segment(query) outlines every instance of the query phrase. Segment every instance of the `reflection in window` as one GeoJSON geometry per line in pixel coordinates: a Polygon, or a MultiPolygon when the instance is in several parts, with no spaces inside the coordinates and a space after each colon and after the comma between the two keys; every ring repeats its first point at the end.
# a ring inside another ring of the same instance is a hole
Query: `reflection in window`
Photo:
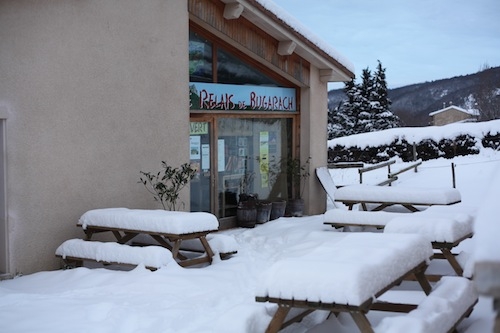
{"type": "Polygon", "coordinates": [[[221,49],[217,49],[217,79],[218,83],[231,84],[246,84],[255,85],[276,86],[280,86],[277,82],[257,70],[229,53],[221,49]]]}
{"type": "Polygon", "coordinates": [[[189,42],[189,66],[190,82],[213,82],[212,57],[212,43],[209,41],[203,38],[194,32],[190,31],[189,42]]]}

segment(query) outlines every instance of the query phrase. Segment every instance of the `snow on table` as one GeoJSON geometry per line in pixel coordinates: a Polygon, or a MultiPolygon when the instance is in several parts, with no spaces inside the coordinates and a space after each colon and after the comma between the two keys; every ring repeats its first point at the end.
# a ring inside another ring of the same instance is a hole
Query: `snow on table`
{"type": "Polygon", "coordinates": [[[408,203],[416,205],[423,205],[434,204],[447,205],[461,201],[461,197],[460,193],[457,189],[441,188],[421,188],[399,187],[394,187],[370,185],[361,185],[352,185],[341,187],[335,191],[335,200],[342,201],[371,202],[379,202],[408,203]]]}
{"type": "Polygon", "coordinates": [[[386,225],[384,229],[384,233],[417,233],[426,237],[431,242],[437,242],[454,243],[470,236],[473,232],[473,226],[470,219],[464,214],[461,219],[459,215],[456,219],[443,216],[434,216],[430,214],[423,214],[415,213],[413,214],[406,214],[403,216],[398,216],[390,220],[386,225]]]}
{"type": "Polygon", "coordinates": [[[213,214],[202,212],[185,212],[158,210],[150,210],[119,208],[106,208],[104,209],[97,209],[88,211],[81,216],[78,223],[84,230],[89,226],[93,226],[150,232],[155,232],[169,234],[184,234],[208,231],[214,231],[218,229],[219,225],[217,218],[213,214]]]}
{"type": "Polygon", "coordinates": [[[428,261],[433,253],[431,245],[423,236],[412,234],[338,233],[344,236],[330,238],[329,242],[320,242],[315,249],[301,256],[284,259],[275,263],[262,274],[256,293],[257,297],[267,297],[288,300],[302,300],[312,302],[317,302],[343,304],[358,306],[369,300],[383,289],[424,261],[428,261]]]}
{"type": "Polygon", "coordinates": [[[56,255],[61,256],[64,260],[68,257],[87,259],[103,262],[138,265],[142,264],[147,267],[162,267],[174,261],[172,254],[168,249],[158,246],[133,247],[111,242],[107,242],[87,241],[79,239],[72,239],[66,241],[56,249],[56,255]]]}
{"type": "Polygon", "coordinates": [[[416,309],[404,315],[383,318],[375,329],[375,333],[426,333],[430,332],[437,333],[447,333],[461,320],[463,315],[467,313],[473,306],[477,302],[478,298],[473,282],[465,278],[459,277],[443,277],[434,287],[432,292],[420,303],[416,309]]]}

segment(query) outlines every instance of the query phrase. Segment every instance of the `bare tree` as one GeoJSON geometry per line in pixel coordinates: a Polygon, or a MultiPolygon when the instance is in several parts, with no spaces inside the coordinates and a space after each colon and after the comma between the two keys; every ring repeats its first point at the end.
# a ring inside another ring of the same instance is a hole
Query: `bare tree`
{"type": "Polygon", "coordinates": [[[500,119],[500,86],[499,79],[496,77],[494,72],[488,64],[484,64],[479,73],[479,81],[476,92],[476,103],[480,113],[479,118],[482,121],[497,119],[500,119]]]}

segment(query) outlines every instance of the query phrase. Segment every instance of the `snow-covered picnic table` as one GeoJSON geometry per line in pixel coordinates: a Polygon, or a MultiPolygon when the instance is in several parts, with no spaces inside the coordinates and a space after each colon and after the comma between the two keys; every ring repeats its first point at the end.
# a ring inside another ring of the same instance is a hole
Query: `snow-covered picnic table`
{"type": "MultiPolygon", "coordinates": [[[[456,247],[464,240],[473,236],[474,209],[458,205],[452,206],[432,206],[425,210],[414,213],[404,213],[380,211],[356,211],[344,209],[331,209],[324,213],[324,224],[337,228],[344,228],[361,227],[364,231],[368,227],[383,229],[387,233],[416,233],[425,236],[432,245],[435,250],[440,251],[433,257],[446,259],[459,277],[464,275],[464,267],[467,266],[465,276],[472,277],[472,265],[466,265],[469,258],[467,253],[463,253],[459,256],[452,253],[452,249],[456,247]],[[462,259],[462,264],[458,262],[462,259]]],[[[436,280],[441,276],[428,276],[429,279],[436,280]]]]}
{"type": "Polygon", "coordinates": [[[346,205],[352,210],[355,205],[360,204],[363,210],[368,210],[368,204],[375,204],[375,207],[369,209],[375,211],[382,210],[390,206],[397,205],[402,206],[413,212],[419,211],[418,206],[447,205],[455,204],[461,202],[461,196],[459,190],[452,188],[430,188],[400,187],[369,185],[359,184],[361,185],[350,185],[339,188],[335,190],[334,195],[335,201],[341,202],[346,205]]]}
{"type": "MultiPolygon", "coordinates": [[[[417,305],[399,304],[391,304],[387,302],[377,302],[377,298],[397,285],[406,277],[413,274],[416,278],[425,294],[430,295],[432,289],[424,274],[429,259],[433,254],[431,245],[425,237],[415,234],[345,233],[334,233],[327,239],[300,255],[278,261],[262,274],[256,293],[256,301],[275,303],[278,307],[265,333],[277,332],[282,328],[315,310],[325,310],[335,313],[346,312],[350,314],[361,332],[376,332],[365,315],[370,310],[409,312],[419,313],[417,305]],[[292,318],[287,318],[292,308],[299,308],[305,310],[292,318]]],[[[456,277],[464,285],[459,295],[463,300],[457,310],[440,314],[443,310],[435,309],[437,318],[447,322],[444,326],[453,326],[463,318],[464,314],[469,313],[477,299],[470,281],[464,278],[456,277]]],[[[394,332],[392,328],[401,321],[394,323],[386,323],[386,328],[394,332]]],[[[447,289],[456,284],[452,281],[441,284],[447,289]]],[[[440,300],[431,303],[433,308],[440,300]]],[[[408,323],[407,319],[401,319],[404,323],[408,323]]]]}
{"type": "MultiPolygon", "coordinates": [[[[100,260],[94,256],[119,259],[120,261],[113,260],[112,262],[120,263],[137,264],[138,258],[147,256],[146,250],[125,245],[140,235],[144,235],[156,242],[154,243],[166,249],[162,251],[171,251],[171,255],[183,267],[204,263],[211,263],[214,253],[206,237],[210,233],[217,231],[219,226],[218,220],[213,214],[201,212],[183,212],[159,210],[151,210],[119,208],[92,209],[83,214],[79,220],[77,226],[82,227],[88,241],[97,233],[111,232],[122,247],[110,247],[107,243],[98,242],[75,242],[71,240],[67,241],[56,251],[56,255],[64,258],[100,260]],[[197,241],[201,246],[204,255],[193,258],[188,258],[180,252],[183,241],[190,242],[197,241]],[[126,258],[134,258],[127,263],[126,258]],[[144,254],[139,254],[140,250],[144,254]]],[[[165,264],[161,260],[158,264],[165,264]]]]}
{"type": "Polygon", "coordinates": [[[393,287],[409,274],[414,273],[425,292],[429,293],[431,288],[424,275],[426,264],[433,253],[430,243],[422,236],[411,234],[340,233],[333,233],[329,240],[320,244],[314,249],[300,256],[279,261],[263,273],[256,295],[256,301],[276,303],[279,307],[269,326],[268,332],[277,332],[282,324],[291,307],[304,308],[310,310],[320,309],[335,312],[350,312],[360,329],[370,325],[365,315],[374,305],[374,299],[393,287]]]}

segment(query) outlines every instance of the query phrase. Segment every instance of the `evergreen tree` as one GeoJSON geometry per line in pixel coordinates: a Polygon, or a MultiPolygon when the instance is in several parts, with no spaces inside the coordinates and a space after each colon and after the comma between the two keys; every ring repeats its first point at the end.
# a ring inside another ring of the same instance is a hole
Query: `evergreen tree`
{"type": "Polygon", "coordinates": [[[329,119],[328,129],[329,139],[333,138],[361,133],[383,130],[400,126],[400,119],[390,111],[391,101],[388,97],[388,92],[386,80],[385,70],[379,60],[376,72],[372,74],[368,67],[363,70],[360,84],[355,84],[355,78],[345,83],[344,92],[346,96],[346,100],[336,108],[329,111],[329,119]]]}
{"type": "Polygon", "coordinates": [[[371,100],[372,101],[373,123],[373,130],[377,131],[401,126],[400,125],[400,119],[390,111],[391,101],[388,97],[388,92],[385,73],[385,68],[383,68],[381,63],[379,60],[376,72],[373,79],[374,83],[373,92],[371,100]]]}

